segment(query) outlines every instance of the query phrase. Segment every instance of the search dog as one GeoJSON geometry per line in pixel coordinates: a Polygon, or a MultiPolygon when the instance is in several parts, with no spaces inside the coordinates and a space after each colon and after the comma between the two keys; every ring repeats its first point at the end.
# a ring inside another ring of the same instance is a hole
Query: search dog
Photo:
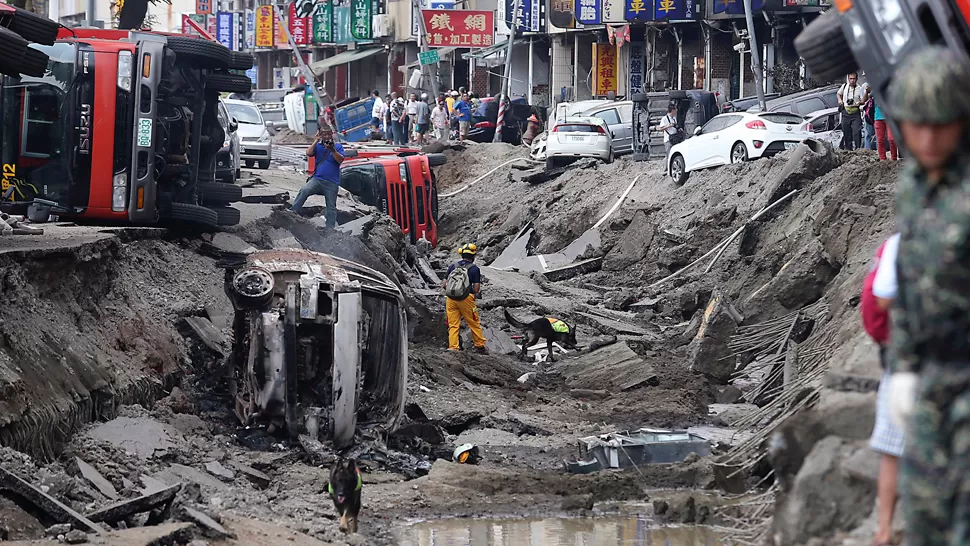
{"type": "Polygon", "coordinates": [[[566,347],[573,349],[577,347],[576,330],[574,326],[560,319],[543,317],[539,318],[527,323],[518,321],[506,308],[505,317],[509,324],[523,332],[525,336],[519,358],[524,361],[527,357],[528,348],[536,343],[541,339],[547,339],[548,361],[554,362],[553,349],[553,342],[557,342],[566,347]],[[556,331],[552,325],[556,322],[561,322],[566,325],[567,332],[556,331]]]}
{"type": "Polygon", "coordinates": [[[327,488],[339,517],[340,532],[349,533],[357,533],[358,517],[361,508],[362,480],[361,474],[355,459],[338,457],[331,469],[329,482],[327,488]]]}

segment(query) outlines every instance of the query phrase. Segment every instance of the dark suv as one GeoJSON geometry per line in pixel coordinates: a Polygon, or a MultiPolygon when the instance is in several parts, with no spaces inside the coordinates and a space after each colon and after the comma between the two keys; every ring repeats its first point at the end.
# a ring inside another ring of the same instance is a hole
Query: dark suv
{"type": "MultiPolygon", "coordinates": [[[[767,111],[772,112],[785,112],[797,114],[803,117],[816,111],[838,106],[837,93],[840,85],[832,85],[826,87],[804,91],[780,97],[767,101],[767,111]]],[[[761,111],[760,105],[756,104],[746,111],[752,112],[761,111]]]]}

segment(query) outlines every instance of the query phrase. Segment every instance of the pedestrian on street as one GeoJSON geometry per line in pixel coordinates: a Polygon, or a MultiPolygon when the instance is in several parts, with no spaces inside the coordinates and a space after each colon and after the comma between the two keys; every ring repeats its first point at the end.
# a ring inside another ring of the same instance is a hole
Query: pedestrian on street
{"type": "Polygon", "coordinates": [[[450,91],[445,93],[445,100],[448,111],[449,116],[453,116],[455,114],[454,107],[456,101],[455,97],[459,94],[455,91],[450,91]]]}
{"type": "Polygon", "coordinates": [[[388,144],[394,144],[393,125],[391,113],[392,95],[388,94],[385,98],[383,110],[383,118],[385,138],[388,144]]]}
{"type": "Polygon", "coordinates": [[[892,318],[891,343],[891,406],[896,421],[903,424],[908,439],[901,465],[902,504],[907,546],[960,546],[970,544],[970,347],[970,300],[967,285],[970,274],[970,159],[962,153],[967,140],[970,115],[970,65],[956,50],[935,46],[912,52],[902,63],[890,85],[887,106],[900,131],[909,159],[897,184],[896,222],[900,232],[897,260],[898,292],[892,318]]]}
{"type": "Polygon", "coordinates": [[[664,132],[664,139],[665,155],[669,156],[672,146],[678,142],[674,142],[679,134],[677,126],[678,112],[676,104],[672,102],[668,105],[667,113],[662,119],[658,128],[664,132]]]}
{"type": "Polygon", "coordinates": [[[448,136],[448,117],[447,108],[443,99],[439,99],[435,107],[431,113],[431,119],[434,129],[434,133],[436,140],[447,140],[448,136]]]}
{"type": "Polygon", "coordinates": [[[291,208],[293,212],[299,213],[308,198],[312,195],[324,195],[326,204],[326,226],[329,230],[336,226],[336,203],[340,185],[340,165],[344,159],[344,147],[339,143],[334,142],[332,129],[324,128],[318,131],[315,140],[306,151],[307,157],[315,157],[315,168],[313,174],[297,195],[291,208]]]}
{"type": "Polygon", "coordinates": [[[869,95],[869,88],[867,84],[865,88],[857,83],[858,75],[854,72],[847,75],[846,83],[842,85],[837,93],[837,98],[842,114],[843,148],[849,150],[856,150],[862,148],[862,124],[861,109],[868,99],[869,95]]]}
{"type": "Polygon", "coordinates": [[[466,92],[455,105],[455,109],[459,122],[459,140],[464,141],[467,137],[472,121],[472,117],[469,97],[466,92]]]}
{"type": "Polygon", "coordinates": [[[874,98],[870,95],[869,99],[864,105],[861,112],[863,123],[863,149],[877,150],[877,141],[874,126],[874,98]]]}
{"type": "Polygon", "coordinates": [[[529,147],[537,136],[541,133],[541,124],[536,114],[532,114],[528,119],[528,124],[526,132],[522,136],[522,141],[525,146],[529,147]]]}
{"type": "Polygon", "coordinates": [[[878,388],[875,424],[870,441],[870,448],[881,455],[877,486],[878,527],[872,546],[889,546],[893,544],[892,525],[897,497],[897,482],[899,459],[903,454],[905,436],[902,428],[896,425],[891,416],[890,370],[888,366],[889,308],[897,294],[896,259],[900,234],[895,234],[880,246],[876,253],[875,261],[864,282],[860,305],[865,330],[878,345],[880,362],[883,372],[878,388]]]}
{"type": "Polygon", "coordinates": [[[374,104],[372,108],[372,125],[375,132],[381,130],[383,116],[382,115],[384,107],[384,103],[381,98],[378,89],[373,91],[374,104]]]}
{"type": "Polygon", "coordinates": [[[406,134],[411,141],[416,141],[415,134],[417,127],[416,119],[417,97],[415,93],[410,93],[406,107],[407,111],[406,134]]]}
{"type": "Polygon", "coordinates": [[[405,103],[401,98],[396,96],[396,93],[392,93],[391,114],[394,145],[402,146],[406,145],[406,122],[407,116],[405,103]]]}
{"type": "Polygon", "coordinates": [[[894,161],[898,159],[898,155],[897,146],[894,137],[890,128],[886,121],[885,114],[880,107],[878,103],[874,103],[874,125],[877,144],[877,148],[880,160],[887,160],[887,139],[888,143],[889,157],[894,161]]]}
{"type": "Polygon", "coordinates": [[[484,354],[488,354],[486,343],[480,322],[479,312],[476,305],[476,298],[480,292],[481,284],[481,273],[479,267],[474,263],[478,247],[474,244],[464,244],[457,250],[462,259],[449,267],[446,277],[442,284],[446,297],[446,315],[449,337],[449,351],[460,351],[459,338],[460,324],[463,319],[470,329],[475,351],[484,354]]]}
{"type": "Polygon", "coordinates": [[[416,111],[415,118],[416,122],[415,137],[416,135],[415,141],[419,144],[424,144],[425,140],[425,135],[428,131],[430,124],[430,109],[426,101],[428,96],[423,95],[421,100],[417,100],[415,107],[416,111]]]}

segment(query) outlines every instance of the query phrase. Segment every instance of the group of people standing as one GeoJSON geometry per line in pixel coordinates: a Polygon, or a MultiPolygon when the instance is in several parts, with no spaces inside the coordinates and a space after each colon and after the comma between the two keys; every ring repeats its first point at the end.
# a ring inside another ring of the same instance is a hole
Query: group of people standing
{"type": "Polygon", "coordinates": [[[426,92],[419,96],[415,93],[410,93],[407,100],[393,92],[382,99],[378,90],[373,91],[372,126],[375,132],[383,132],[388,143],[400,146],[411,144],[421,145],[433,140],[448,140],[450,130],[457,129],[460,141],[466,138],[472,122],[472,112],[477,106],[477,97],[473,97],[462,88],[458,91],[449,90],[440,94],[431,102],[426,92]]]}
{"type": "Polygon", "coordinates": [[[877,150],[881,160],[886,160],[888,150],[890,159],[895,160],[899,157],[895,139],[886,121],[885,115],[872,95],[870,85],[858,83],[858,73],[850,73],[838,91],[838,103],[841,116],[841,128],[843,136],[841,148],[847,150],[867,149],[877,150]]]}

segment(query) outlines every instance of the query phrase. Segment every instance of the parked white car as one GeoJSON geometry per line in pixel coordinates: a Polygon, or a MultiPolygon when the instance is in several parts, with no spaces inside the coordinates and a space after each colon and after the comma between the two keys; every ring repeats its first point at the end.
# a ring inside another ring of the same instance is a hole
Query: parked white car
{"type": "Polygon", "coordinates": [[[230,115],[238,121],[238,131],[241,141],[240,156],[248,168],[252,168],[255,162],[260,169],[268,169],[272,158],[272,139],[261,114],[253,102],[225,99],[224,103],[230,115]]]}
{"type": "Polygon", "coordinates": [[[613,162],[612,138],[611,132],[605,121],[596,117],[568,117],[555,121],[546,139],[546,168],[551,169],[560,165],[564,160],[580,158],[593,158],[600,159],[607,163],[613,162]]]}
{"type": "Polygon", "coordinates": [[[841,125],[841,116],[838,108],[829,108],[813,112],[805,116],[805,120],[812,126],[808,129],[814,133],[814,138],[831,143],[837,150],[841,144],[843,136],[841,125]]]}
{"type": "Polygon", "coordinates": [[[756,113],[736,112],[715,116],[702,127],[696,128],[692,137],[672,147],[667,159],[667,170],[674,182],[679,185],[686,181],[691,171],[745,161],[762,157],[769,157],[786,150],[795,148],[801,141],[812,136],[809,123],[798,115],[780,112],[756,113]]]}

